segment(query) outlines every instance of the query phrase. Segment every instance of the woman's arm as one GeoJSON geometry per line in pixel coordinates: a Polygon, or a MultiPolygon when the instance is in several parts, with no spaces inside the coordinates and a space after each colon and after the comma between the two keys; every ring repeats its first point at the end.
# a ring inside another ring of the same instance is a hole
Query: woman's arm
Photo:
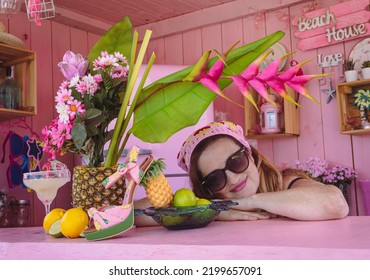
{"type": "MultiPolygon", "coordinates": [[[[134,224],[137,226],[157,226],[160,225],[151,218],[151,217],[144,214],[136,216],[135,215],[134,224]]],[[[134,202],[134,208],[137,209],[145,209],[151,206],[152,206],[147,198],[143,198],[134,202]]]]}
{"type": "MultiPolygon", "coordinates": [[[[341,191],[336,187],[332,185],[325,185],[311,179],[303,179],[296,181],[290,189],[276,192],[258,193],[251,196],[235,200],[239,205],[232,208],[246,211],[250,211],[252,209],[262,209],[268,212],[298,220],[323,220],[343,218],[348,215],[349,210],[348,205],[341,191]]],[[[284,179],[284,186],[286,187],[290,181],[284,179]]]]}

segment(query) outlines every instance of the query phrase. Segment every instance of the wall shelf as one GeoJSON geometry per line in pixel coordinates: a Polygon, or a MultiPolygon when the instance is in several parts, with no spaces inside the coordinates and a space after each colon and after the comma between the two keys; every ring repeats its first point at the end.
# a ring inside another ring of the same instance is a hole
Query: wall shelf
{"type": "MultiPolygon", "coordinates": [[[[299,124],[300,120],[299,115],[299,108],[295,105],[284,99],[283,102],[284,114],[284,118],[285,127],[283,133],[265,134],[254,134],[253,127],[259,123],[259,113],[253,105],[249,101],[245,100],[245,133],[247,138],[256,139],[262,139],[279,138],[286,137],[299,136],[299,130],[300,132],[299,124]]],[[[297,93],[293,90],[288,87],[286,89],[288,94],[294,99],[297,100],[297,93]]],[[[258,99],[258,93],[252,90],[252,95],[255,101],[258,99]]],[[[272,89],[270,93],[273,93],[272,89]]]]}
{"type": "MultiPolygon", "coordinates": [[[[354,135],[370,133],[370,129],[358,129],[361,125],[360,114],[360,110],[352,104],[355,99],[352,96],[353,93],[359,89],[370,89],[370,79],[367,80],[361,80],[352,82],[342,83],[337,85],[337,95],[338,109],[340,129],[340,133],[343,134],[354,135]]],[[[370,112],[367,112],[368,120],[370,116],[370,112]]]]}
{"type": "Polygon", "coordinates": [[[2,62],[2,66],[0,74],[2,78],[5,78],[5,68],[8,66],[14,66],[14,79],[21,89],[21,95],[20,110],[16,110],[3,108],[0,108],[0,121],[2,121],[24,117],[34,116],[37,112],[37,108],[36,104],[37,100],[36,95],[36,56],[35,52],[0,43],[0,61],[2,62]]]}

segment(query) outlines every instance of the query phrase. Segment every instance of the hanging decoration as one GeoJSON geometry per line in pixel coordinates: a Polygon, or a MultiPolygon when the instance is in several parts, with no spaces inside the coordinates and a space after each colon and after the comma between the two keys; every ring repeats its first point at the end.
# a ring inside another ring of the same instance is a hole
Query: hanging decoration
{"type": "Polygon", "coordinates": [[[326,101],[327,104],[331,102],[330,101],[334,98],[335,98],[336,94],[336,90],[334,86],[333,85],[332,75],[331,77],[330,75],[329,80],[329,84],[328,88],[324,89],[321,89],[322,92],[328,94],[326,101]]]}
{"type": "Polygon", "coordinates": [[[275,14],[279,21],[280,21],[284,23],[285,23],[285,27],[287,28],[289,27],[290,17],[288,14],[279,10],[275,12],[275,14]]]}
{"type": "MultiPolygon", "coordinates": [[[[332,73],[329,79],[328,87],[324,89],[321,89],[321,92],[326,93],[327,95],[326,103],[329,104],[332,99],[336,97],[336,85],[338,81],[342,81],[344,77],[342,72],[343,66],[343,54],[339,53],[334,54],[330,54],[326,55],[318,54],[317,57],[317,62],[318,68],[321,73],[325,73],[325,68],[328,68],[328,73],[332,73]]],[[[323,76],[319,82],[319,86],[323,86],[327,83],[323,76]]]]}
{"type": "Polygon", "coordinates": [[[41,20],[43,19],[47,19],[55,17],[55,10],[54,1],[52,0],[25,0],[27,14],[28,18],[30,21],[34,21],[37,26],[41,26],[41,20]]]}
{"type": "Polygon", "coordinates": [[[315,11],[317,6],[317,2],[316,1],[312,1],[302,8],[302,14],[304,14],[310,12],[315,11]]]}
{"type": "Polygon", "coordinates": [[[265,21],[265,10],[259,10],[256,15],[255,20],[255,24],[256,28],[260,29],[262,25],[265,21]]]}
{"type": "Polygon", "coordinates": [[[20,10],[22,4],[22,0],[0,0],[0,13],[1,15],[5,15],[8,19],[9,18],[15,14],[20,10]]]}
{"type": "Polygon", "coordinates": [[[251,13],[255,13],[255,27],[258,29],[260,29],[265,21],[266,10],[261,10],[254,8],[250,6],[250,7],[247,8],[250,10],[256,11],[251,13]]]}

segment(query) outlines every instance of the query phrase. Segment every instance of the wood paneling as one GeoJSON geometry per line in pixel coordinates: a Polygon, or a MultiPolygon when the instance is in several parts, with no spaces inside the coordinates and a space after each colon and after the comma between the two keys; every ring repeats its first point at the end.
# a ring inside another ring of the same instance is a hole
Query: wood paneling
{"type": "Polygon", "coordinates": [[[130,16],[133,26],[139,26],[152,23],[216,6],[231,2],[238,2],[241,0],[175,0],[141,0],[137,1],[127,0],[109,0],[105,1],[95,0],[54,0],[56,11],[56,16],[54,20],[60,23],[81,29],[102,34],[112,25],[126,16],[130,16]],[[103,23],[99,27],[99,22],[103,23]]]}

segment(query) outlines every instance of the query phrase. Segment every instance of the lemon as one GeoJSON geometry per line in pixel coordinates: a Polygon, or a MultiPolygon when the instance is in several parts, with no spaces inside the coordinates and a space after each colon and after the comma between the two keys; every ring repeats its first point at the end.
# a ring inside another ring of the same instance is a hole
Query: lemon
{"type": "Polygon", "coordinates": [[[206,205],[211,204],[211,201],[208,200],[203,198],[200,198],[196,200],[196,204],[197,206],[200,205],[206,205]]]}
{"type": "Polygon", "coordinates": [[[176,207],[191,206],[195,206],[196,204],[196,197],[194,193],[189,189],[185,188],[181,188],[175,192],[173,200],[173,205],[176,207]]]}
{"type": "Polygon", "coordinates": [[[61,220],[61,231],[63,235],[69,238],[75,238],[80,237],[80,235],[84,230],[88,224],[89,219],[87,214],[83,209],[79,208],[72,208],[68,210],[67,210],[61,220]]]}
{"type": "Polygon", "coordinates": [[[66,211],[65,209],[60,208],[56,208],[52,210],[45,216],[45,217],[43,221],[43,227],[45,231],[46,232],[48,233],[52,224],[61,219],[66,211]]]}
{"type": "Polygon", "coordinates": [[[58,238],[60,238],[64,236],[62,232],[61,231],[61,219],[60,219],[55,222],[54,222],[50,228],[48,233],[52,236],[58,238]]]}

